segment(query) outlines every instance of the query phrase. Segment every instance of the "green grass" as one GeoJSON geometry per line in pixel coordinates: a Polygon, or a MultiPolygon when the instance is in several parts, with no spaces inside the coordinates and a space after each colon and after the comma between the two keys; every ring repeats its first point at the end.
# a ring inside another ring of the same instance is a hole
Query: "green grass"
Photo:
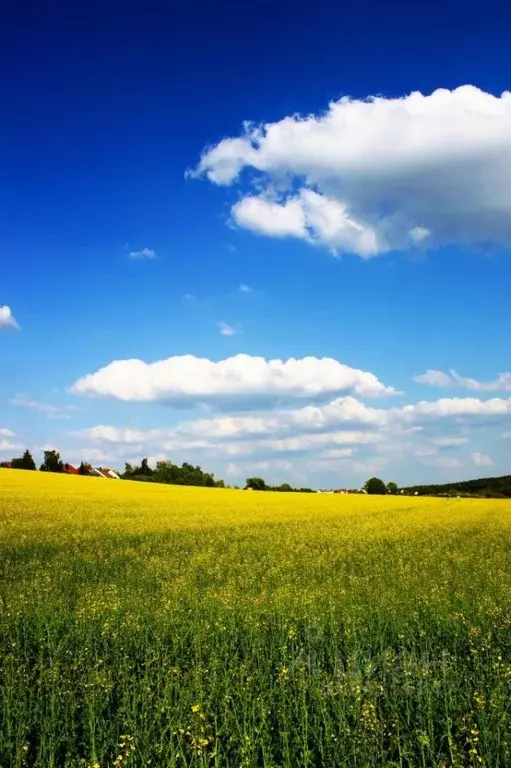
{"type": "Polygon", "coordinates": [[[231,768],[326,766],[486,767],[505,768],[511,765],[511,581],[510,554],[511,502],[496,501],[315,496],[164,487],[0,470],[0,767],[9,768],[225,766],[231,768]]]}

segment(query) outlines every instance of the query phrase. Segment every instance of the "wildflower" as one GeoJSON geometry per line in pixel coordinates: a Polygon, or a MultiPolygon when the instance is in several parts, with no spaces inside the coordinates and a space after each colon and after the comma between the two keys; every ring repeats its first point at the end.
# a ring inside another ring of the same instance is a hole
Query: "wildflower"
{"type": "Polygon", "coordinates": [[[484,708],[486,704],[486,700],[484,694],[480,693],[481,692],[476,692],[474,695],[474,699],[479,708],[483,709],[484,708]]]}
{"type": "Polygon", "coordinates": [[[198,713],[200,710],[200,704],[196,704],[192,706],[192,712],[194,713],[198,713]]]}

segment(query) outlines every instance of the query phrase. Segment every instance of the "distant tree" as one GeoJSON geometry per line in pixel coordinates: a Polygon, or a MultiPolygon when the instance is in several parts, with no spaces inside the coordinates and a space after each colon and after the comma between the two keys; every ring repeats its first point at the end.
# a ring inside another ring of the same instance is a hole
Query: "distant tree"
{"type": "Polygon", "coordinates": [[[226,486],[224,480],[220,479],[221,480],[216,480],[214,483],[215,487],[220,488],[225,488],[226,486]]]}
{"type": "Polygon", "coordinates": [[[59,473],[63,471],[63,463],[59,452],[55,450],[45,450],[44,453],[44,459],[42,464],[39,470],[50,472],[59,473]]]}
{"type": "Polygon", "coordinates": [[[152,475],[153,471],[151,467],[149,467],[147,458],[143,458],[141,464],[139,468],[134,471],[138,475],[146,476],[147,477],[152,475]]]}
{"type": "Polygon", "coordinates": [[[30,452],[26,450],[21,458],[13,458],[11,463],[11,467],[15,469],[32,470],[36,470],[36,465],[34,460],[30,452]]]}
{"type": "Polygon", "coordinates": [[[156,462],[156,468],[153,474],[155,481],[161,483],[173,484],[176,483],[177,477],[177,472],[178,468],[169,460],[162,460],[156,462]]]}
{"type": "Polygon", "coordinates": [[[87,476],[90,474],[91,466],[89,463],[85,463],[82,461],[78,469],[78,474],[83,476],[87,476]]]}
{"type": "Polygon", "coordinates": [[[246,483],[246,488],[253,488],[251,489],[256,490],[263,491],[268,489],[265,482],[262,478],[254,477],[251,478],[247,478],[246,483]]]}
{"type": "Polygon", "coordinates": [[[127,479],[131,478],[134,474],[134,468],[131,464],[126,462],[125,464],[125,468],[123,473],[122,476],[127,479]]]}
{"type": "Polygon", "coordinates": [[[374,477],[367,480],[364,486],[367,493],[371,495],[384,495],[388,492],[384,482],[379,478],[374,477]]]}
{"type": "Polygon", "coordinates": [[[398,494],[399,489],[396,483],[392,481],[390,481],[389,483],[388,481],[386,488],[387,494],[394,495],[398,494]]]}

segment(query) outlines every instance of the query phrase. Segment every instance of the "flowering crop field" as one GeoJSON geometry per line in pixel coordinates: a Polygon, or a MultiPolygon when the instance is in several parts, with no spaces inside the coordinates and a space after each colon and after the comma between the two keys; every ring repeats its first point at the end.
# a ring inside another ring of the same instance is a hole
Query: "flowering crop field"
{"type": "Polygon", "coordinates": [[[175,487],[0,469],[0,767],[5,768],[109,768],[125,766],[219,766],[233,768],[408,766],[412,768],[481,766],[503,768],[511,766],[511,503],[504,500],[469,500],[270,493],[175,487]]]}

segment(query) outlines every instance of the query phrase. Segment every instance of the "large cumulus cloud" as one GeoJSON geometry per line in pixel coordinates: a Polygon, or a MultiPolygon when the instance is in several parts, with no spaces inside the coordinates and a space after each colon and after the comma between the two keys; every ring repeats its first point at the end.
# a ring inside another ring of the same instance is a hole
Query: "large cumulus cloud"
{"type": "Polygon", "coordinates": [[[267,236],[301,238],[340,252],[351,252],[367,259],[390,250],[422,245],[510,243],[511,239],[511,93],[494,96],[468,84],[453,90],[439,89],[428,95],[415,92],[401,98],[372,97],[365,100],[342,98],[329,104],[324,114],[287,116],[276,122],[259,125],[246,122],[240,136],[225,139],[206,150],[192,175],[206,178],[217,185],[240,185],[241,195],[231,208],[232,217],[239,226],[267,236]],[[255,182],[247,189],[244,181],[255,182]]]}

